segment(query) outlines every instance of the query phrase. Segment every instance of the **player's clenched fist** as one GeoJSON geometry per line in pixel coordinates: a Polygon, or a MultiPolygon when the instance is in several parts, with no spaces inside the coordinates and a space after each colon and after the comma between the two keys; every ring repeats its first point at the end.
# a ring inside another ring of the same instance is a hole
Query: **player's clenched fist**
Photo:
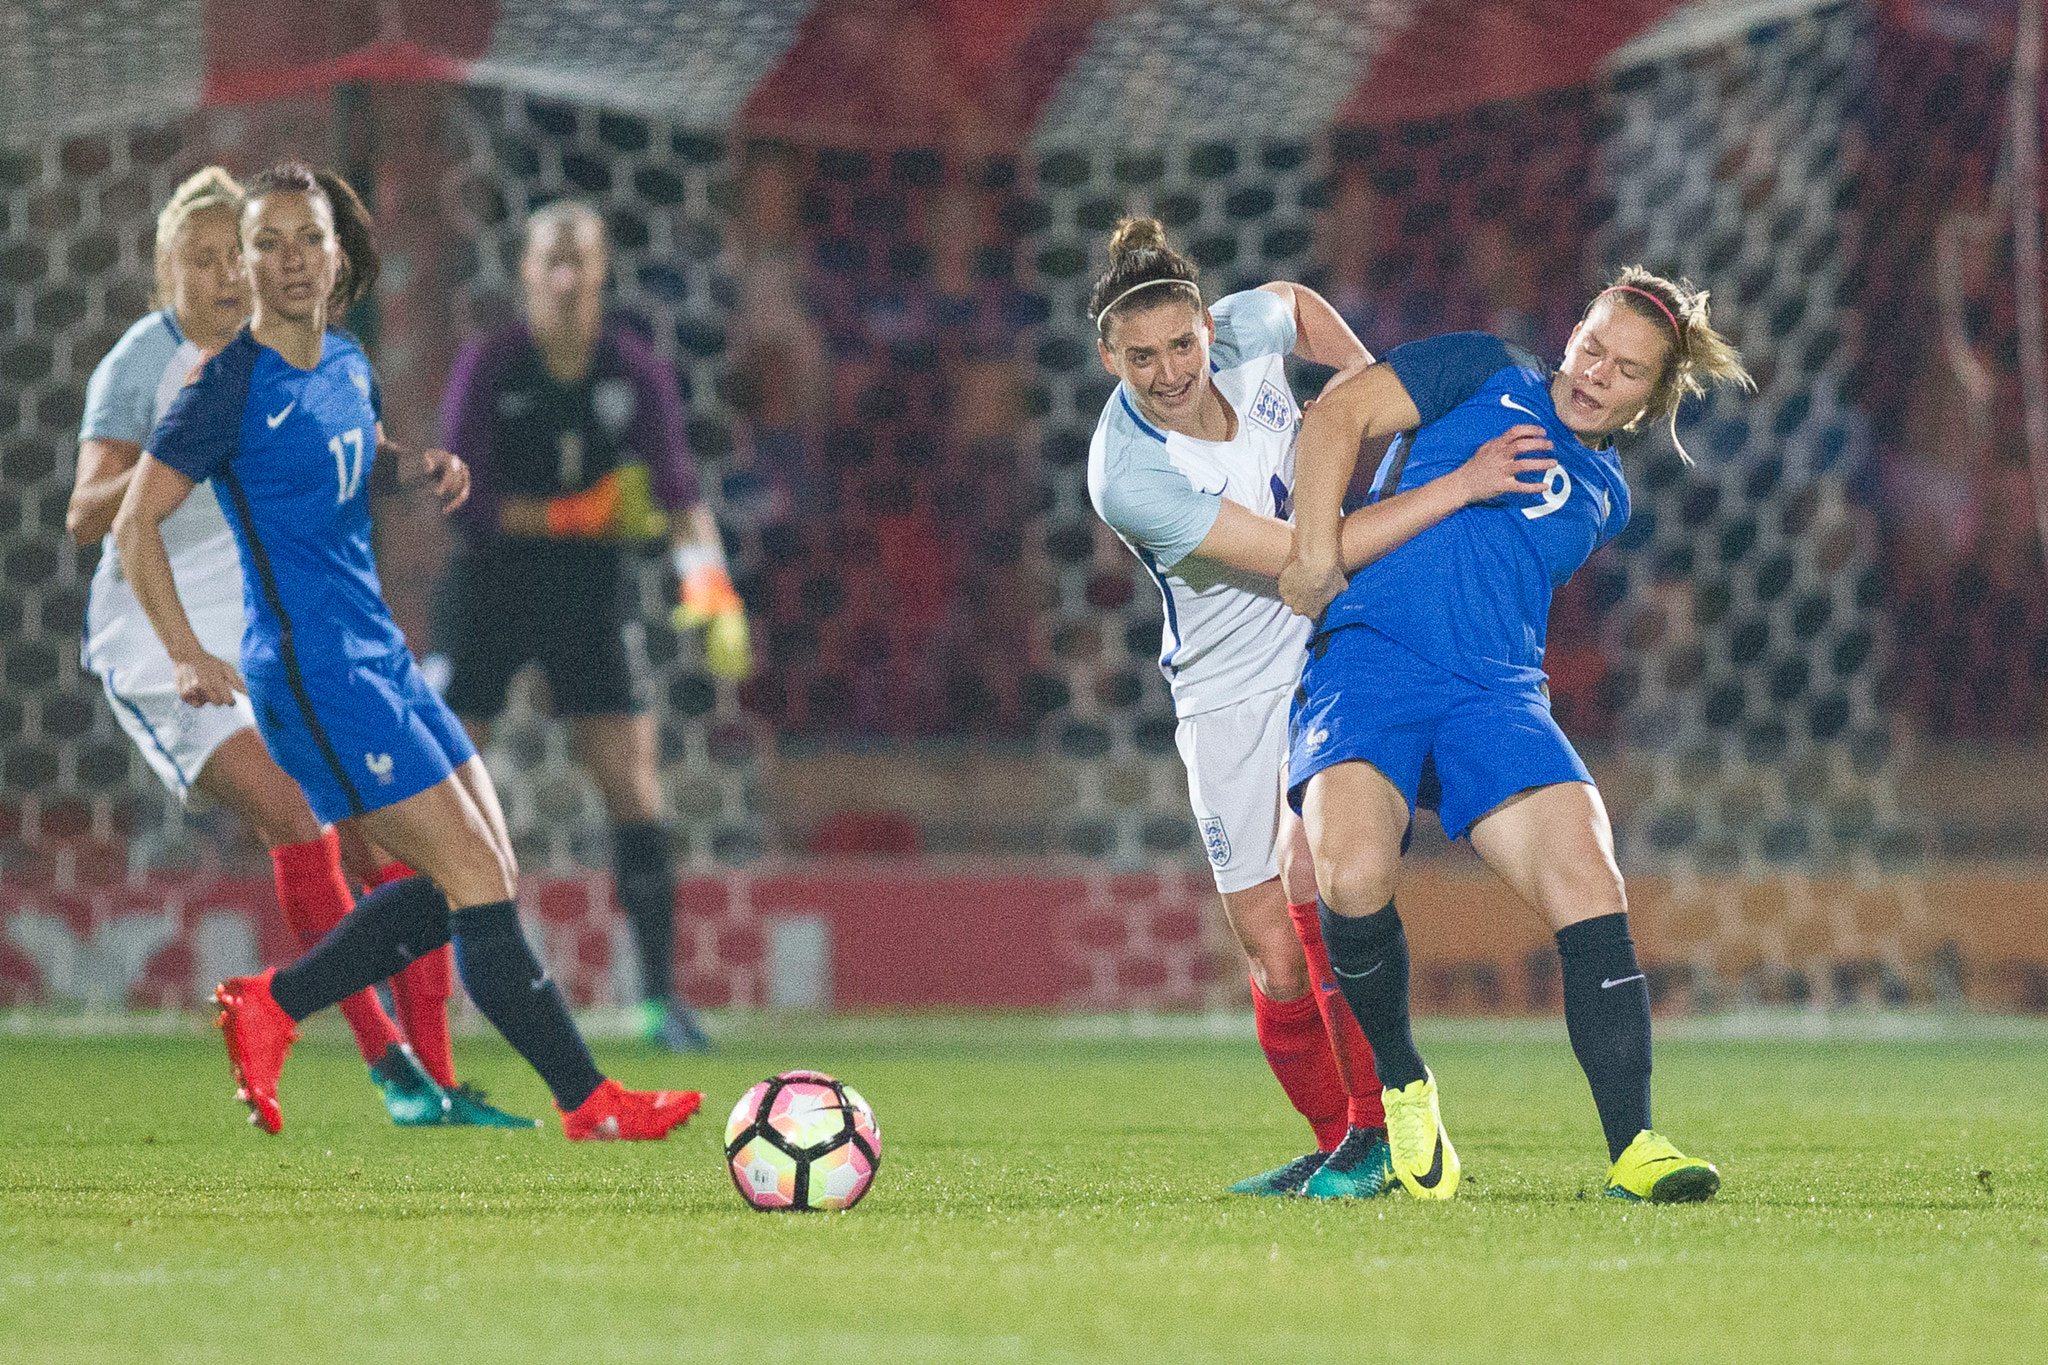
{"type": "Polygon", "coordinates": [[[467,464],[459,457],[446,450],[431,447],[421,454],[426,479],[431,482],[444,513],[452,512],[464,504],[470,493],[470,474],[467,464]]]}

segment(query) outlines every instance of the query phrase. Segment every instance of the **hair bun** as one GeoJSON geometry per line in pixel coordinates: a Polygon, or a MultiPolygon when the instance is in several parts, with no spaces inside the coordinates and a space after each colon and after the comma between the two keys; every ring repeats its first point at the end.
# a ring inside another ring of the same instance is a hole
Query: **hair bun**
{"type": "Polygon", "coordinates": [[[1109,244],[1111,259],[1115,261],[1140,250],[1167,251],[1164,225],[1156,217],[1124,218],[1117,223],[1109,244]]]}

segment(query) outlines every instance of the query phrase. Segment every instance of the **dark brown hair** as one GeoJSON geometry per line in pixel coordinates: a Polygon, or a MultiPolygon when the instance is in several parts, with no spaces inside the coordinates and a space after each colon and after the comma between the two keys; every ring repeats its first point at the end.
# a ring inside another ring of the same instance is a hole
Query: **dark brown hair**
{"type": "Polygon", "coordinates": [[[373,291],[382,267],[374,241],[372,218],[355,190],[337,173],[295,161],[277,164],[252,176],[245,184],[245,202],[252,203],[270,193],[287,192],[318,195],[329,202],[342,266],[328,301],[329,312],[338,315],[373,291]]]}
{"type": "Polygon", "coordinates": [[[1097,325],[1099,336],[1106,339],[1111,317],[1135,308],[1143,308],[1178,299],[1191,302],[1198,313],[1203,308],[1196,263],[1169,248],[1164,227],[1156,218],[1125,218],[1118,222],[1109,241],[1110,269],[1096,281],[1090,295],[1087,314],[1097,325]],[[1185,286],[1147,290],[1127,299],[1131,292],[1151,284],[1185,286]]]}

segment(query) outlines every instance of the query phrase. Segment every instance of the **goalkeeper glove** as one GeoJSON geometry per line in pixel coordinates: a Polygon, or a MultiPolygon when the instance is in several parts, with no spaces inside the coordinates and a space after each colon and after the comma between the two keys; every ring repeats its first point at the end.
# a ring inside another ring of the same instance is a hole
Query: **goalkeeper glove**
{"type": "Polygon", "coordinates": [[[674,566],[680,585],[680,600],[671,617],[679,631],[705,627],[704,645],[707,664],[715,676],[742,681],[751,672],[750,637],[744,606],[733,585],[720,546],[689,543],[674,548],[674,566]]]}
{"type": "Polygon", "coordinates": [[[668,516],[653,503],[649,470],[641,464],[627,464],[611,471],[582,492],[550,498],[546,504],[546,523],[549,536],[560,538],[648,540],[664,536],[668,527],[668,516]]]}

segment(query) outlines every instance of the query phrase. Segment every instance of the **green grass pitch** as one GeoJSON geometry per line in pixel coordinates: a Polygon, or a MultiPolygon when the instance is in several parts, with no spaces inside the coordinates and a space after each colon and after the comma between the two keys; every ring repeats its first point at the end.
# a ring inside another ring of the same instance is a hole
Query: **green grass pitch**
{"type": "MultiPolygon", "coordinates": [[[[394,1130],[383,1118],[357,1059],[331,1030],[303,1042],[286,1071],[282,1138],[248,1128],[212,1034],[86,1039],[0,1036],[0,1358],[12,1362],[746,1361],[1405,1361],[1733,1362],[2048,1360],[2048,1034],[1885,1042],[1664,1040],[1656,1060],[1659,1127],[1722,1168],[1725,1190],[1711,1205],[1656,1209],[1597,1199],[1604,1159],[1592,1106],[1559,1028],[1423,1028],[1467,1181],[1455,1203],[1262,1201],[1223,1194],[1226,1182],[1299,1153],[1305,1137],[1248,1039],[1115,1039],[1049,1019],[945,1019],[746,1024],[709,1060],[666,1058],[623,1044],[600,1047],[600,1061],[628,1084],[689,1084],[707,1092],[706,1113],[666,1144],[568,1145],[554,1124],[541,1133],[394,1130]],[[885,1155],[877,1188],[851,1215],[760,1215],[742,1207],[717,1152],[724,1116],[747,1082],[795,1064],[824,1068],[856,1084],[878,1109],[885,1155]]],[[[497,1041],[463,1038],[457,1061],[510,1108],[546,1112],[538,1081],[497,1041]]]]}

